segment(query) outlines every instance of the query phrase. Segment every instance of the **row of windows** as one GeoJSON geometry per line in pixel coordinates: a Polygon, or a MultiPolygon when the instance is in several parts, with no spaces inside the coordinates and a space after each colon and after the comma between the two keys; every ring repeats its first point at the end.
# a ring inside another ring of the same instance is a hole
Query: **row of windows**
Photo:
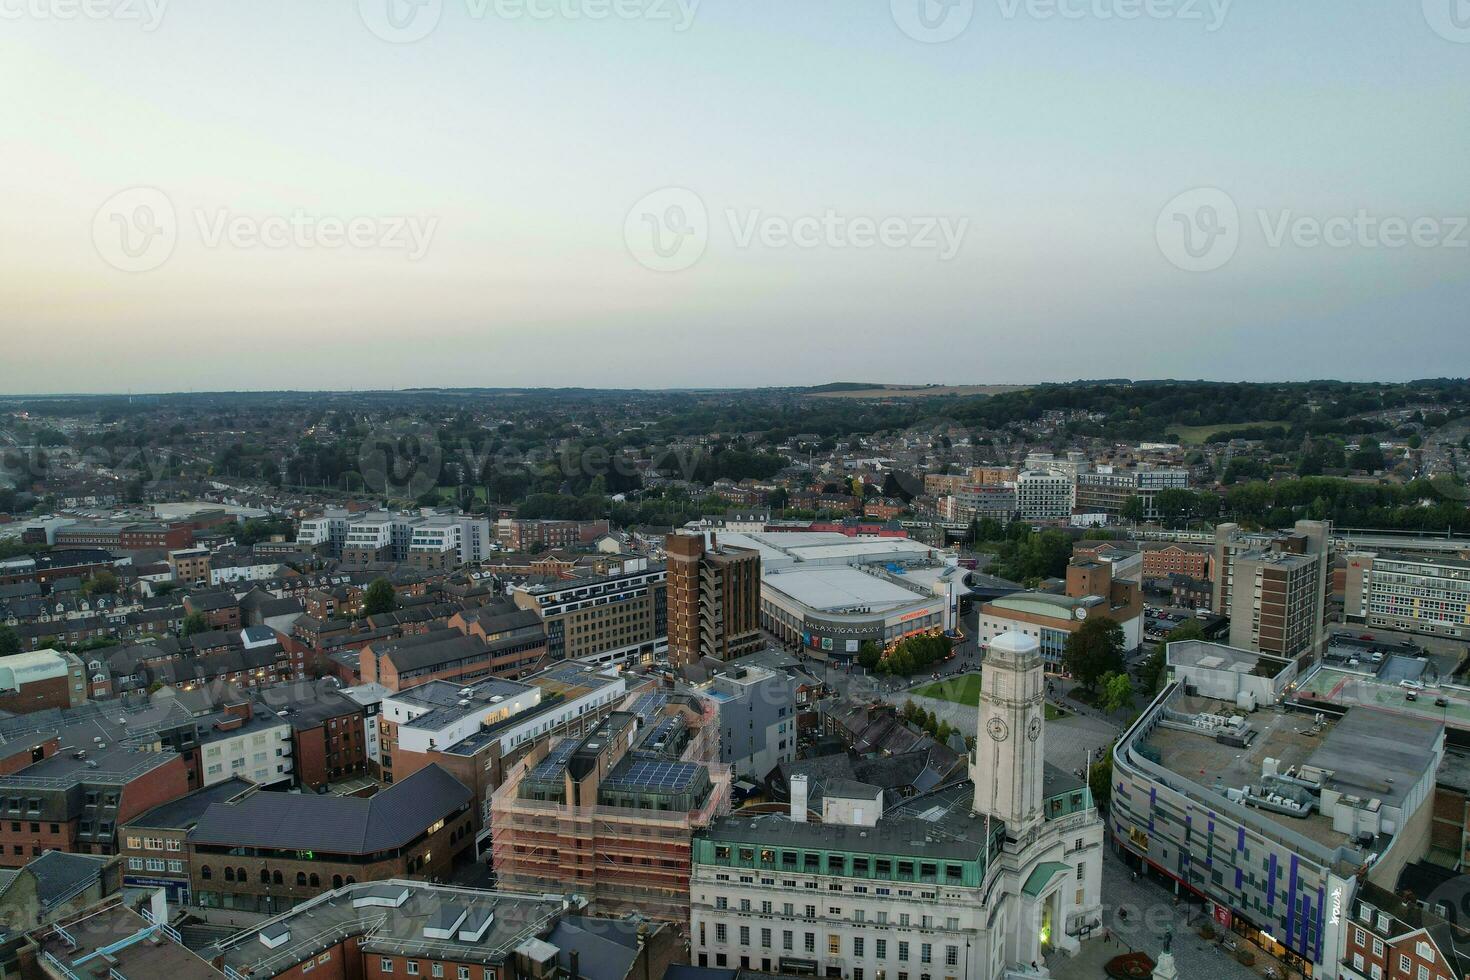
{"type": "MultiPolygon", "coordinates": [[[[850,955],[855,958],[868,958],[867,937],[855,936],[850,939],[850,955]]],[[[842,936],[834,933],[827,935],[826,951],[829,956],[844,956],[842,936]]],[[[918,948],[918,962],[925,965],[934,962],[934,948],[932,943],[919,943],[918,948]]],[[[947,943],[943,950],[943,961],[946,966],[958,966],[959,946],[947,943]]],[[[881,960],[888,960],[889,942],[885,939],[874,939],[872,957],[881,960]]],[[[909,962],[911,957],[911,942],[898,940],[895,944],[897,962],[909,962]]],[[[726,946],[729,942],[729,929],[724,923],[716,923],[714,929],[715,944],[726,946]]],[[[803,932],[802,937],[802,949],[806,952],[816,952],[817,935],[812,932],[803,932]]],[[[738,931],[738,944],[743,947],[751,947],[751,926],[739,926],[738,931]]],[[[760,948],[773,948],[773,930],[762,927],[759,931],[760,948]]],[[[794,951],[795,934],[793,930],[783,930],[781,938],[783,951],[794,951]]],[[[700,923],[700,945],[706,945],[705,925],[700,923]]]]}
{"type": "MultiPolygon", "coordinates": [[[[732,862],[753,865],[758,859],[760,866],[776,868],[778,861],[781,869],[808,873],[860,877],[895,878],[899,880],[938,882],[941,868],[938,862],[883,858],[872,858],[828,853],[824,862],[822,852],[800,852],[766,847],[714,845],[714,857],[717,862],[732,862]]],[[[942,871],[945,882],[959,884],[963,879],[963,864],[945,863],[942,871]]]]}

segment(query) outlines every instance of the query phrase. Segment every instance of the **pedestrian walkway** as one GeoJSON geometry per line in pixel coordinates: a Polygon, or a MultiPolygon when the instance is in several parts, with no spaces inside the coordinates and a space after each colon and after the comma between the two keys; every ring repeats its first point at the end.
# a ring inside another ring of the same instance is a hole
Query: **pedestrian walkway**
{"type": "Polygon", "coordinates": [[[1213,940],[1202,939],[1197,932],[1204,912],[1197,906],[1182,902],[1176,906],[1171,890],[1144,877],[1135,882],[1129,869],[1106,847],[1103,868],[1103,929],[1083,944],[1080,953],[1072,958],[1057,953],[1047,958],[1047,965],[1056,980],[1099,980],[1105,976],[1103,966],[1114,957],[1130,951],[1142,951],[1156,961],[1163,949],[1166,933],[1172,933],[1172,948],[1180,978],[1218,980],[1258,980],[1265,967],[1259,960],[1254,970],[1239,963],[1213,940]]]}

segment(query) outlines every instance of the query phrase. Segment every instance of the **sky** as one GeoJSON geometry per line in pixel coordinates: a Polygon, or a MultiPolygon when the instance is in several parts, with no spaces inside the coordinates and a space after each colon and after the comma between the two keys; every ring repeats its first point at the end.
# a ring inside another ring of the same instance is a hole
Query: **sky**
{"type": "Polygon", "coordinates": [[[1470,0],[192,0],[0,0],[0,393],[461,386],[730,387],[857,382],[1025,383],[1082,378],[1408,379],[1470,372],[1470,0]]]}

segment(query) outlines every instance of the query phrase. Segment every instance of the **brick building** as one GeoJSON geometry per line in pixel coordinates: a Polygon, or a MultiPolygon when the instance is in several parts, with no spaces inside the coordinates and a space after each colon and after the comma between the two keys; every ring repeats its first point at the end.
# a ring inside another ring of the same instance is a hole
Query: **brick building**
{"type": "Polygon", "coordinates": [[[1170,544],[1163,547],[1147,548],[1143,549],[1143,574],[1146,579],[1167,579],[1170,575],[1177,574],[1201,581],[1210,581],[1211,554],[1209,549],[1201,547],[1190,547],[1177,544],[1170,544]]]}
{"type": "Polygon", "coordinates": [[[74,707],[88,700],[88,690],[84,663],[74,654],[47,648],[0,658],[0,709],[14,714],[23,714],[47,709],[74,707]]]}
{"type": "Polygon", "coordinates": [[[190,787],[184,759],[174,752],[153,752],[101,742],[92,747],[49,755],[18,772],[0,777],[0,867],[18,867],[47,850],[89,854],[112,854],[117,852],[117,827],[139,813],[184,795],[190,787]]]}
{"type": "Polygon", "coordinates": [[[234,802],[211,804],[187,836],[191,891],[198,905],[272,913],[346,884],[404,877],[447,878],[457,859],[473,844],[473,812],[470,790],[440,767],[430,765],[370,798],[307,794],[257,793],[234,802]]]}
{"type": "Polygon", "coordinates": [[[707,539],[703,533],[669,535],[664,543],[667,557],[669,660],[676,665],[692,664],[704,657],[727,661],[758,650],[765,644],[760,629],[761,560],[757,550],[720,546],[713,531],[707,539]]]}

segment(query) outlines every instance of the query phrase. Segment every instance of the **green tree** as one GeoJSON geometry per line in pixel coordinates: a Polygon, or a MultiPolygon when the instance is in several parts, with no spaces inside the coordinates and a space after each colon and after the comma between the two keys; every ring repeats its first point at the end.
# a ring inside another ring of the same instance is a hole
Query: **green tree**
{"type": "Polygon", "coordinates": [[[193,612],[186,615],[182,624],[182,637],[189,637],[209,630],[209,624],[202,612],[193,612]]]}
{"type": "Polygon", "coordinates": [[[380,577],[372,582],[364,593],[363,613],[368,616],[377,615],[393,611],[397,604],[397,597],[392,585],[386,578],[380,577]]]}
{"type": "Polygon", "coordinates": [[[1088,781],[1095,805],[1106,814],[1109,805],[1112,786],[1112,750],[1110,746],[1101,759],[1093,763],[1089,770],[1088,781]]]}
{"type": "Polygon", "coordinates": [[[0,623],[0,656],[9,656],[21,652],[21,646],[19,636],[12,627],[0,623]]]}
{"type": "Polygon", "coordinates": [[[1385,462],[1381,447],[1377,440],[1372,438],[1363,438],[1359,443],[1359,447],[1352,456],[1350,462],[1353,469],[1374,472],[1384,469],[1385,462]]]}
{"type": "Polygon", "coordinates": [[[1126,672],[1111,672],[1104,676],[1100,684],[1101,691],[1096,703],[1099,708],[1107,713],[1113,713],[1132,706],[1134,695],[1133,684],[1126,672]]]}
{"type": "Polygon", "coordinates": [[[860,665],[866,669],[871,670],[877,668],[882,657],[882,649],[876,641],[866,640],[860,646],[857,658],[860,665]]]}
{"type": "Polygon", "coordinates": [[[1124,671],[1123,649],[1124,635],[1121,626],[1115,621],[1100,616],[1089,619],[1075,632],[1069,636],[1064,649],[1063,660],[1067,668],[1088,693],[1096,693],[1099,683],[1108,673],[1124,671]]]}
{"type": "Polygon", "coordinates": [[[118,581],[115,575],[109,571],[103,570],[97,572],[83,584],[83,592],[88,595],[116,594],[118,590],[118,581]]]}
{"type": "Polygon", "coordinates": [[[1121,516],[1129,521],[1139,522],[1144,519],[1144,504],[1142,498],[1136,494],[1128,496],[1121,510],[1121,516]]]}

